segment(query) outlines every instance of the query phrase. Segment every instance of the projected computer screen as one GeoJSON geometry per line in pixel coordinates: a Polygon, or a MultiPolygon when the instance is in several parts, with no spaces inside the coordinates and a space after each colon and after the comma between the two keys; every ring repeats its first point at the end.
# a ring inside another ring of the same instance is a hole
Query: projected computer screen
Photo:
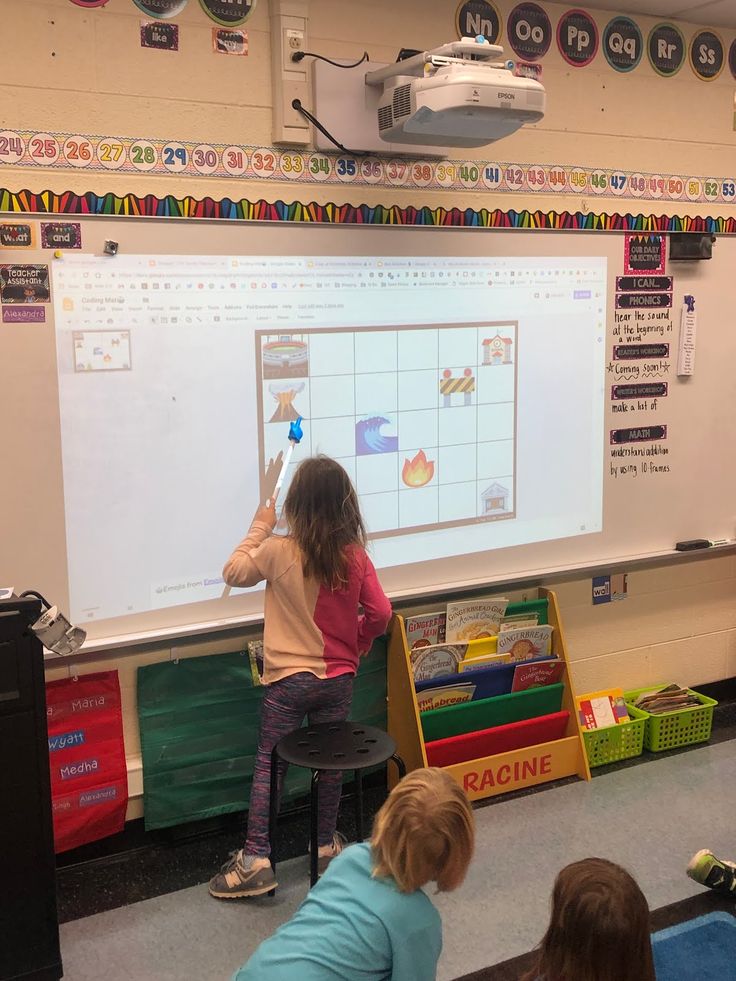
{"type": "Polygon", "coordinates": [[[281,502],[296,464],[309,454],[326,453],[344,465],[358,490],[376,567],[387,568],[598,532],[602,521],[603,411],[606,263],[604,258],[276,257],[120,255],[114,260],[82,255],[53,267],[71,617],[84,622],[215,599],[223,594],[222,566],[272,484],[273,462],[286,448],[290,421],[303,416],[304,439],[295,451],[281,502]]]}

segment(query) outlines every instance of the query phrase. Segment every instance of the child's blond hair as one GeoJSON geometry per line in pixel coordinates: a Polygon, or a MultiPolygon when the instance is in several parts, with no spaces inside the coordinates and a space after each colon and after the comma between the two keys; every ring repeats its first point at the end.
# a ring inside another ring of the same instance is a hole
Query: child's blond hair
{"type": "Polygon", "coordinates": [[[437,767],[414,770],[398,783],[376,816],[372,839],[374,863],[373,875],[379,877],[392,876],[401,892],[410,893],[434,880],[439,891],[453,891],[464,881],[474,848],[475,829],[473,812],[465,792],[447,773],[437,767]]]}

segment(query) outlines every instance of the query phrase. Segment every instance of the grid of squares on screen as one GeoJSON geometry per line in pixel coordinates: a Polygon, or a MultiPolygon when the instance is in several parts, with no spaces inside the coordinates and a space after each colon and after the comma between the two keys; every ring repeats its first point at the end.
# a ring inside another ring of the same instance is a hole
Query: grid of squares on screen
{"type": "Polygon", "coordinates": [[[260,429],[262,459],[267,461],[285,448],[289,420],[303,415],[305,438],[295,451],[294,462],[314,453],[325,453],[342,463],[356,486],[370,534],[374,537],[416,529],[512,517],[515,511],[515,463],[518,324],[512,322],[391,328],[332,329],[258,333],[258,351],[262,425],[260,429]]]}

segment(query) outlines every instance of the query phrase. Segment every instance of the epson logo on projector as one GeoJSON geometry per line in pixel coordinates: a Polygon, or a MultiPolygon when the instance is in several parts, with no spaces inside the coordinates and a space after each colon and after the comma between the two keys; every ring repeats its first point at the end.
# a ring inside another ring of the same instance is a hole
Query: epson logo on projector
{"type": "Polygon", "coordinates": [[[510,92],[498,92],[498,100],[511,100],[511,101],[515,100],[515,94],[510,92]]]}

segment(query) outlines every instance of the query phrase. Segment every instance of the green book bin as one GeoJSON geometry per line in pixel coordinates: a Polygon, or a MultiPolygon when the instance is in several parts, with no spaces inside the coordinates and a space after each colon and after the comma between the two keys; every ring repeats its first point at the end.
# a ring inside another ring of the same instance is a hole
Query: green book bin
{"type": "MultiPolygon", "coordinates": [[[[646,720],[644,735],[644,747],[651,752],[659,752],[709,740],[711,734],[714,708],[719,703],[697,692],[686,689],[700,701],[700,706],[694,706],[660,714],[652,714],[640,709],[646,720]]],[[[664,685],[649,687],[624,692],[624,698],[628,706],[632,705],[641,694],[661,690],[664,685]]]]}

